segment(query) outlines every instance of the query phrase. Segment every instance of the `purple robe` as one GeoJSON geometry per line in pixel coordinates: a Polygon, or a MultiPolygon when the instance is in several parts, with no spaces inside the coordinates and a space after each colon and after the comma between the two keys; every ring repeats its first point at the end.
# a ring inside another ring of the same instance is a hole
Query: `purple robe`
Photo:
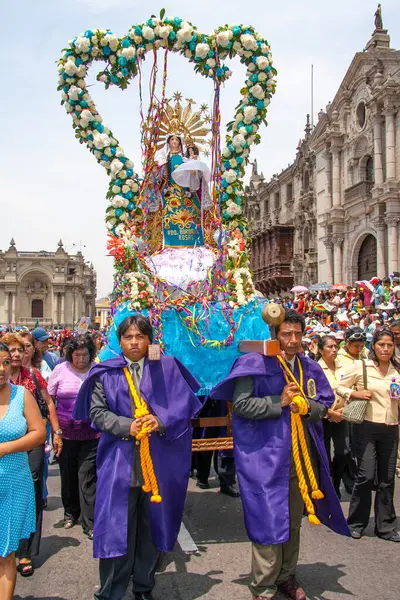
{"type": "MultiPolygon", "coordinates": [[[[175,545],[182,519],[191,463],[192,432],[189,421],[199,412],[201,405],[195,393],[200,386],[187,369],[175,357],[163,356],[160,361],[145,360],[140,390],[152,413],[160,419],[165,428],[165,435],[152,434],[150,438],[150,450],[162,500],[160,504],[149,502],[149,520],[154,544],[162,552],[170,551],[175,545]]],[[[133,465],[134,441],[122,439],[102,431],[97,452],[97,482],[94,523],[94,558],[111,558],[127,554],[128,534],[128,503],[133,465]]],[[[123,356],[94,365],[80,391],[74,412],[74,419],[88,419],[94,378],[98,377],[104,388],[109,410],[119,416],[133,417],[127,380],[122,369],[128,365],[123,356]]]]}
{"type": "MultiPolygon", "coordinates": [[[[232,426],[234,441],[234,455],[244,511],[245,524],[249,538],[254,542],[264,545],[285,543],[290,537],[289,491],[291,453],[291,423],[289,407],[283,407],[281,418],[269,418],[258,420],[244,419],[234,414],[232,426]]],[[[275,357],[265,357],[256,353],[249,353],[237,359],[228,377],[211,391],[211,398],[231,401],[233,397],[236,377],[252,376],[254,380],[254,397],[280,395],[286,383],[282,368],[275,357]]],[[[324,499],[313,501],[317,515],[321,522],[337,533],[349,536],[349,530],[339,501],[331,481],[328,459],[325,449],[322,422],[312,424],[302,420],[310,434],[319,464],[319,486],[325,495],[324,499]]],[[[309,397],[307,383],[309,379],[314,379],[316,386],[316,396],[313,400],[322,403],[329,408],[335,399],[328,381],[321,368],[317,363],[303,355],[299,355],[303,370],[305,394],[309,397]]],[[[295,367],[295,377],[300,377],[295,367]]]]}

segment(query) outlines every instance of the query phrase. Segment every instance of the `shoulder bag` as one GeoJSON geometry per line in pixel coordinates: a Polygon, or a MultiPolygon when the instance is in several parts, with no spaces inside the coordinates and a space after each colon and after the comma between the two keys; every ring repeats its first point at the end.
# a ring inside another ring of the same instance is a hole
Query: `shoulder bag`
{"type": "Polygon", "coordinates": [[[40,388],[38,380],[35,374],[33,368],[29,369],[30,373],[31,376],[35,384],[36,390],[36,400],[40,410],[42,418],[48,420],[49,418],[49,412],[47,404],[44,399],[40,388]]]}
{"type": "MultiPolygon", "coordinates": [[[[347,403],[344,408],[342,412],[342,417],[347,421],[356,424],[361,424],[364,420],[367,407],[369,400],[355,400],[347,403]]],[[[367,371],[365,361],[366,360],[362,359],[363,379],[363,385],[365,390],[369,389],[368,388],[367,379],[367,371]]]]}

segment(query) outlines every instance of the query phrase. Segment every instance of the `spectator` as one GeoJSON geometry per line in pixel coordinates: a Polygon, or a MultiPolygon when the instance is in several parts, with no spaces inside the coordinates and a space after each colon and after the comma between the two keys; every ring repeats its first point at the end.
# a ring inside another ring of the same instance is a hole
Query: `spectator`
{"type": "Polygon", "coordinates": [[[47,382],[51,373],[57,364],[58,358],[54,353],[48,351],[50,334],[43,328],[36,328],[31,332],[34,339],[35,348],[37,349],[40,354],[41,358],[40,366],[38,367],[42,375],[47,382]]]}
{"type": "MultiPolygon", "coordinates": [[[[350,469],[345,470],[351,457],[350,454],[350,434],[349,423],[343,420],[342,413],[344,405],[343,399],[335,393],[335,401],[331,408],[328,410],[326,418],[322,420],[324,431],[325,445],[330,463],[332,480],[335,490],[339,498],[341,498],[340,485],[343,480],[347,493],[351,493],[354,482],[348,474],[350,469]],[[332,442],[334,451],[333,460],[331,457],[331,446],[332,442]]],[[[335,337],[331,335],[327,335],[319,340],[319,349],[321,357],[318,362],[325,374],[331,387],[334,392],[341,381],[341,377],[345,374],[345,367],[337,360],[338,348],[338,343],[335,337]]]]}
{"type": "Polygon", "coordinates": [[[27,452],[45,443],[45,428],[37,404],[29,391],[20,386],[10,384],[12,359],[8,347],[0,341],[0,463],[1,483],[0,506],[0,599],[5,600],[12,600],[16,581],[16,573],[15,554],[21,541],[30,537],[35,531],[35,498],[32,479],[30,473],[27,452]]]}
{"type": "Polygon", "coordinates": [[[360,539],[369,521],[374,483],[377,479],[377,488],[375,500],[375,532],[378,537],[393,542],[400,542],[400,536],[397,530],[397,520],[393,500],[396,463],[399,433],[400,375],[400,365],[396,360],[394,355],[395,345],[393,332],[387,328],[381,328],[374,333],[369,359],[365,363],[368,390],[364,386],[363,361],[356,361],[352,369],[343,377],[336,391],[347,400],[359,399],[368,400],[365,418],[362,424],[353,424],[353,449],[356,453],[358,468],[357,477],[350,503],[348,522],[353,539],[360,539]],[[341,390],[341,386],[354,389],[350,392],[341,390]]]}
{"type": "Polygon", "coordinates": [[[93,539],[93,519],[96,484],[96,457],[99,434],[91,428],[89,421],[77,421],[73,419],[72,414],[81,385],[87,377],[95,356],[95,347],[91,336],[85,335],[80,335],[71,339],[66,351],[64,362],[56,366],[50,377],[48,388],[49,392],[57,402],[57,413],[62,431],[63,451],[59,459],[61,479],[61,494],[64,511],[64,527],[68,529],[74,526],[80,517],[84,533],[89,539],[93,539]]]}
{"type": "MultiPolygon", "coordinates": [[[[32,346],[31,352],[33,352],[32,342],[28,339],[29,333],[23,338],[13,333],[7,333],[2,340],[8,347],[11,358],[10,384],[22,386],[30,392],[36,401],[45,425],[50,419],[54,432],[59,432],[55,437],[56,454],[60,454],[62,447],[59,426],[53,402],[47,391],[47,384],[37,369],[29,369],[21,365],[25,354],[25,344],[32,346]]],[[[44,456],[45,448],[43,444],[31,449],[28,453],[28,460],[34,487],[36,511],[36,531],[27,539],[21,541],[17,554],[19,561],[18,571],[23,577],[33,576],[34,570],[32,563],[32,557],[37,556],[40,548],[43,511],[42,497],[43,493],[44,469],[44,456]]]]}
{"type": "Polygon", "coordinates": [[[353,366],[354,361],[362,358],[366,358],[368,354],[365,348],[366,340],[366,335],[360,327],[355,326],[347,329],[344,334],[345,344],[343,348],[340,348],[337,354],[337,358],[341,365],[347,368],[353,366]]]}

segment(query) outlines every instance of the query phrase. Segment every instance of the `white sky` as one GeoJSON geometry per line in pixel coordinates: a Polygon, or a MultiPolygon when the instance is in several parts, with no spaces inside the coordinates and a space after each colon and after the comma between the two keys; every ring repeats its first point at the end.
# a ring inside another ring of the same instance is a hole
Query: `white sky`
{"type": "MultiPolygon", "coordinates": [[[[4,3],[1,10],[0,66],[2,74],[0,101],[2,138],[0,148],[0,197],[2,220],[0,231],[0,248],[6,249],[14,236],[18,250],[56,250],[58,239],[62,239],[67,250],[82,244],[85,258],[93,262],[98,274],[98,298],[112,289],[112,260],[106,256],[106,232],[104,221],[108,176],[90,152],[74,138],[71,119],[60,105],[60,94],[57,90],[57,71],[55,62],[68,41],[87,28],[108,28],[122,37],[132,25],[141,24],[165,6],[166,14],[188,19],[205,33],[224,23],[252,24],[269,41],[278,73],[278,86],[267,117],[270,127],[261,129],[262,144],[252,150],[251,160],[257,158],[258,164],[267,179],[293,161],[298,140],[303,134],[306,115],[310,110],[310,65],[314,63],[314,116],[332,100],[355,53],[363,49],[374,28],[373,17],[377,3],[371,0],[337,0],[333,3],[320,0],[283,0],[279,2],[224,0],[201,0],[189,2],[178,0],[146,2],[134,0],[23,0],[4,3]]],[[[136,168],[140,169],[138,84],[135,79],[124,93],[117,89],[106,90],[94,79],[101,66],[99,62],[89,74],[90,91],[106,124],[135,163],[136,168]]],[[[213,101],[211,83],[195,73],[184,57],[170,55],[169,61],[167,97],[177,90],[201,103],[213,101]]],[[[244,69],[238,61],[232,61],[233,76],[220,93],[223,123],[232,119],[244,78],[244,69]]],[[[400,48],[400,3],[396,0],[386,0],[383,4],[383,21],[391,36],[392,47],[400,48]]]]}

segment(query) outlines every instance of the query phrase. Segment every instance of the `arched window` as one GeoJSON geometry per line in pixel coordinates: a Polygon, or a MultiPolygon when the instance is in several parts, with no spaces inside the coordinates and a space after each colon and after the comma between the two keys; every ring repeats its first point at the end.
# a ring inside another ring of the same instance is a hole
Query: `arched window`
{"type": "Polygon", "coordinates": [[[33,301],[32,299],[31,310],[31,317],[36,319],[39,318],[43,318],[44,314],[43,300],[39,299],[34,299],[33,301]]]}

